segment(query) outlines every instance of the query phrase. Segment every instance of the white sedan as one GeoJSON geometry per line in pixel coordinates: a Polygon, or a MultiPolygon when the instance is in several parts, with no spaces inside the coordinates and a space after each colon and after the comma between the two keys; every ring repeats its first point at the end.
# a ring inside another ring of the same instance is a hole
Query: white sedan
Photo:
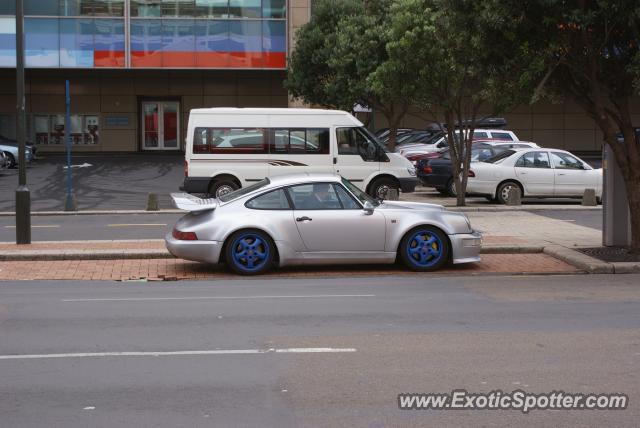
{"type": "Polygon", "coordinates": [[[483,195],[490,199],[497,199],[501,204],[506,202],[510,189],[514,188],[518,189],[523,197],[549,198],[554,197],[562,198],[581,197],[586,189],[594,189],[599,200],[602,194],[602,169],[595,169],[565,150],[532,148],[508,150],[482,162],[474,163],[470,172],[467,187],[467,193],[472,194],[483,195]]]}

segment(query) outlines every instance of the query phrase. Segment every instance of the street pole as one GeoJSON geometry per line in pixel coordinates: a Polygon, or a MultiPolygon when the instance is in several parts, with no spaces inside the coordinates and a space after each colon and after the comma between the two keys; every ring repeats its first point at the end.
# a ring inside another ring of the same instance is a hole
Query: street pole
{"type": "Polygon", "coordinates": [[[65,119],[66,141],[67,167],[67,179],[65,209],[65,211],[75,211],[76,209],[73,196],[72,195],[72,182],[71,159],[71,152],[72,140],[71,136],[70,113],[70,85],[69,80],[66,80],[65,85],[65,96],[66,110],[65,119]]]}
{"type": "Polygon", "coordinates": [[[18,157],[19,177],[19,184],[16,190],[16,244],[31,244],[31,231],[30,192],[27,186],[26,175],[26,166],[25,119],[25,92],[24,69],[24,19],[23,0],[16,0],[16,82],[17,114],[16,126],[17,130],[17,137],[19,149],[18,157]]]}

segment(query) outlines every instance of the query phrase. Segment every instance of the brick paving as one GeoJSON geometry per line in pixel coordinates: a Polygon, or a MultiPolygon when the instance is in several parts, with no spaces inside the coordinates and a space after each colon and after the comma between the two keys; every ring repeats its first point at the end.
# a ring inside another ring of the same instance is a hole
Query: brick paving
{"type": "MultiPolygon", "coordinates": [[[[0,280],[135,280],[139,279],[156,280],[207,279],[238,278],[223,267],[209,265],[177,259],[130,259],[126,260],[78,260],[56,261],[18,261],[0,262],[0,280]]],[[[440,274],[468,275],[494,273],[575,273],[579,271],[572,266],[545,254],[484,254],[481,262],[472,264],[453,266],[435,273],[440,274]]],[[[338,267],[302,267],[274,269],[265,277],[353,276],[374,275],[416,275],[396,265],[340,266],[338,267]]]]}

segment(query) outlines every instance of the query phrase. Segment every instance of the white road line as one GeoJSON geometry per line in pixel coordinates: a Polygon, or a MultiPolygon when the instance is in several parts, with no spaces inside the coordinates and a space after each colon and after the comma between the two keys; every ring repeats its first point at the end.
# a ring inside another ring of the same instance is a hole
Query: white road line
{"type": "Polygon", "coordinates": [[[264,295],[242,296],[205,296],[183,297],[151,297],[129,298],[101,298],[79,299],[62,299],[61,302],[110,302],[133,301],[161,301],[184,300],[231,300],[254,299],[285,299],[308,298],[338,298],[342,297],[351,298],[355,298],[376,297],[372,294],[328,294],[326,295],[264,295]]]}
{"type": "Polygon", "coordinates": [[[167,224],[146,223],[145,223],[141,224],[109,224],[106,226],[111,227],[128,227],[147,226],[167,226],[167,224]]]}
{"type": "MultiPolygon", "coordinates": [[[[30,227],[35,228],[60,228],[60,225],[33,225],[30,227]]],[[[17,227],[14,225],[10,225],[8,226],[3,226],[6,228],[10,228],[14,229],[17,227]]]]}
{"type": "Polygon", "coordinates": [[[281,353],[293,353],[297,354],[312,353],[349,353],[358,351],[354,348],[289,348],[277,349],[271,348],[268,349],[206,350],[170,351],[144,352],[135,351],[113,352],[79,353],[39,354],[5,355],[0,355],[0,360],[50,359],[61,358],[85,358],[108,357],[139,357],[180,356],[224,355],[243,355],[258,354],[281,353]]]}

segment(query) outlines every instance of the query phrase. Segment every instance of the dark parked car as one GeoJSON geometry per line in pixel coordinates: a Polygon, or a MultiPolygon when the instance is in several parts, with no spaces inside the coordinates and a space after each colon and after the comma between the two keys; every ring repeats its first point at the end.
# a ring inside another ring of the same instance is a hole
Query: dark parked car
{"type": "MultiPolygon", "coordinates": [[[[423,185],[429,187],[435,187],[442,195],[456,196],[455,186],[453,178],[451,159],[449,149],[445,149],[438,158],[424,159],[419,159],[416,164],[416,169],[417,175],[423,185]]],[[[508,147],[497,147],[485,144],[478,144],[473,146],[471,156],[471,161],[481,161],[489,158],[508,149],[508,147]]]]}
{"type": "MultiPolygon", "coordinates": [[[[9,138],[5,136],[0,134],[0,145],[6,145],[11,146],[18,147],[18,143],[17,140],[9,138]]],[[[30,150],[34,158],[36,156],[37,150],[36,146],[31,142],[27,141],[25,146],[30,150]]]]}

